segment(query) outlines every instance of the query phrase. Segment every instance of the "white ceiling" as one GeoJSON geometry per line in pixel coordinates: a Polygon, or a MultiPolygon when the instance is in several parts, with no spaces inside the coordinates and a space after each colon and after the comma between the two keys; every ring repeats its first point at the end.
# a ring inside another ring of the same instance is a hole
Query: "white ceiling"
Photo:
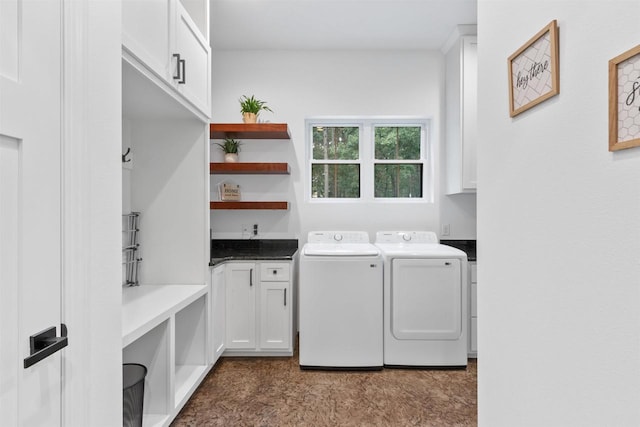
{"type": "Polygon", "coordinates": [[[458,24],[476,24],[476,12],[477,0],[211,0],[211,45],[213,49],[438,49],[443,46],[458,24]]]}

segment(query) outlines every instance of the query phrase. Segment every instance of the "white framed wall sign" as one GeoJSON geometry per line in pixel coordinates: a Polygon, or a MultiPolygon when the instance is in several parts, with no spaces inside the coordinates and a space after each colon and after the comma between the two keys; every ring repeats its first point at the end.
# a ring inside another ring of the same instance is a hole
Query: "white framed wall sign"
{"type": "Polygon", "coordinates": [[[559,93],[559,75],[558,32],[557,21],[553,20],[508,58],[509,92],[509,108],[510,116],[513,117],[554,96],[559,93]]]}
{"type": "Polygon", "coordinates": [[[615,151],[640,146],[640,44],[609,61],[609,151],[615,151]]]}

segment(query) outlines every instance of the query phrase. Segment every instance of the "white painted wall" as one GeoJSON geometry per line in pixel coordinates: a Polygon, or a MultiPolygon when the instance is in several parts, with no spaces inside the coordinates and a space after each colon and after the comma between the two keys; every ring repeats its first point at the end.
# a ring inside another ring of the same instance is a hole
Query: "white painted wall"
{"type": "Polygon", "coordinates": [[[478,5],[480,147],[479,151],[478,242],[479,391],[479,426],[640,426],[640,261],[640,172],[640,148],[608,153],[608,60],[638,44],[640,2],[619,0],[585,1],[547,1],[479,0],[478,5]],[[512,119],[508,115],[507,57],[553,19],[558,19],[560,39],[560,95],[512,119]]]}
{"type": "Polygon", "coordinates": [[[123,140],[132,148],[133,166],[131,170],[123,169],[123,207],[130,206],[125,212],[133,211],[140,212],[139,223],[139,237],[141,262],[138,277],[140,284],[201,284],[207,281],[209,254],[209,243],[205,213],[208,209],[207,194],[203,178],[207,173],[207,148],[208,126],[196,119],[153,119],[124,120],[123,140]]]}
{"type": "MultiPolygon", "coordinates": [[[[468,211],[475,211],[475,205],[447,201],[433,204],[359,203],[321,204],[305,200],[305,118],[319,116],[423,116],[431,119],[431,137],[436,158],[441,156],[443,96],[443,57],[439,51],[235,51],[215,50],[212,54],[212,116],[214,122],[241,122],[238,99],[243,95],[253,95],[267,101],[274,113],[262,113],[262,120],[289,124],[292,141],[244,141],[240,161],[288,161],[291,166],[291,176],[226,177],[241,185],[243,200],[289,200],[290,211],[212,211],[211,224],[215,238],[241,238],[242,224],[259,224],[259,238],[299,237],[303,244],[309,231],[324,229],[352,229],[368,231],[373,239],[376,231],[383,229],[424,229],[440,231],[440,207],[446,203],[447,222],[451,223],[452,235],[456,232],[474,234],[468,238],[475,238],[475,215],[469,218],[468,211]]],[[[439,188],[441,168],[435,164],[435,201],[445,198],[439,188]]],[[[221,155],[214,145],[211,150],[213,161],[221,161],[221,155]]],[[[213,176],[211,191],[220,180],[213,176]]]]}

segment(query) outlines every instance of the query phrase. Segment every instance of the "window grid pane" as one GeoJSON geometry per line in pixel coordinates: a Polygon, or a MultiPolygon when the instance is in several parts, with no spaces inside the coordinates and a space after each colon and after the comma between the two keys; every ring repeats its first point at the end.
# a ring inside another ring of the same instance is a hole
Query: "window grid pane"
{"type": "Polygon", "coordinates": [[[374,186],[375,198],[422,198],[423,164],[397,164],[383,163],[385,164],[375,163],[374,168],[375,181],[374,186]]]}
{"type": "Polygon", "coordinates": [[[421,126],[376,126],[374,139],[375,149],[375,159],[386,160],[417,160],[421,159],[421,126]]]}
{"type": "Polygon", "coordinates": [[[312,166],[311,198],[360,198],[360,164],[346,164],[314,163],[312,166]]]}
{"type": "Polygon", "coordinates": [[[335,127],[313,126],[312,136],[313,140],[312,157],[313,160],[355,160],[359,159],[359,127],[335,127]]]}

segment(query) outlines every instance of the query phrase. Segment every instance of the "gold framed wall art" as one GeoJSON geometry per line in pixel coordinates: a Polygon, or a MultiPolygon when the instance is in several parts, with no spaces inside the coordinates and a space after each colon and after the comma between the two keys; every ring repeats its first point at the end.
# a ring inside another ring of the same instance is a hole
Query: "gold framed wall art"
{"type": "Polygon", "coordinates": [[[553,20],[508,58],[509,88],[509,106],[510,116],[513,117],[558,94],[559,90],[559,68],[558,35],[557,21],[553,20]]]}
{"type": "Polygon", "coordinates": [[[640,44],[609,61],[609,151],[615,151],[640,146],[640,44]]]}

